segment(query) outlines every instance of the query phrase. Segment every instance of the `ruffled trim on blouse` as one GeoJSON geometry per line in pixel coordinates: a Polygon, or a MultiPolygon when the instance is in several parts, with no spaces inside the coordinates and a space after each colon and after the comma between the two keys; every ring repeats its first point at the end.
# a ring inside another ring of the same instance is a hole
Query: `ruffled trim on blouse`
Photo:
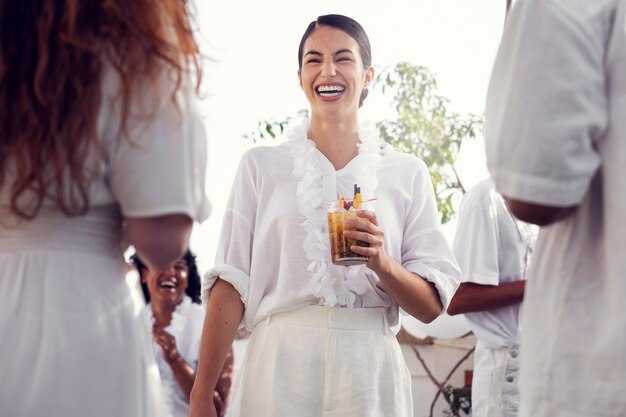
{"type": "Polygon", "coordinates": [[[249,292],[250,280],[249,275],[237,268],[233,266],[225,264],[221,264],[212,268],[205,273],[202,279],[202,285],[201,296],[203,305],[207,305],[211,290],[218,278],[230,283],[240,294],[242,301],[246,306],[249,292]]]}
{"type": "MultiPolygon", "coordinates": [[[[310,119],[304,119],[302,123],[287,131],[287,137],[291,140],[286,144],[294,159],[293,175],[299,180],[296,193],[298,210],[306,219],[302,224],[306,234],[303,244],[304,253],[309,263],[307,270],[311,275],[311,287],[313,295],[320,298],[324,306],[340,306],[353,307],[357,296],[364,294],[369,284],[365,275],[366,265],[352,266],[346,269],[346,275],[333,275],[329,267],[331,263],[327,222],[327,204],[331,202],[324,200],[322,161],[323,155],[317,151],[315,142],[309,139],[307,135],[310,125],[310,119]]],[[[360,125],[358,135],[361,143],[357,145],[359,154],[351,163],[364,199],[374,198],[378,183],[377,171],[380,164],[383,143],[375,130],[366,125],[360,125]]]]}

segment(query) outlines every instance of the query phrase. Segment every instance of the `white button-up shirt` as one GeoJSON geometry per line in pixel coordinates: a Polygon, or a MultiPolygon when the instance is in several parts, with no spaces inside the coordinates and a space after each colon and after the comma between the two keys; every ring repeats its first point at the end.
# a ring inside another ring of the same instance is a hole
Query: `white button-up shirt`
{"type": "MultiPolygon", "coordinates": [[[[294,174],[294,155],[289,151],[289,141],[278,146],[264,146],[251,149],[242,158],[233,186],[224,218],[215,267],[208,272],[204,281],[204,297],[218,276],[229,282],[240,292],[245,306],[243,324],[250,329],[270,314],[294,310],[304,306],[323,304],[321,299],[313,295],[310,265],[302,245],[307,233],[303,226],[305,218],[298,209],[297,192],[299,181],[294,174]]],[[[383,145],[379,166],[377,170],[378,182],[374,197],[378,198],[374,205],[378,221],[385,233],[385,250],[407,269],[435,283],[445,310],[458,285],[459,275],[458,266],[441,231],[431,179],[425,164],[417,158],[383,145]]],[[[336,171],[330,162],[315,148],[312,152],[318,153],[322,173],[321,192],[325,204],[344,196],[352,198],[354,184],[361,180],[354,177],[363,154],[359,154],[344,168],[336,171]]],[[[355,307],[387,307],[389,312],[388,321],[394,330],[399,329],[399,309],[397,304],[382,287],[375,273],[367,269],[361,278],[367,287],[363,294],[356,295],[355,307]]],[[[352,267],[333,266],[328,252],[328,267],[331,275],[341,277],[352,267]]],[[[325,230],[323,239],[329,240],[325,230]]]]}
{"type": "Polygon", "coordinates": [[[576,416],[626,416],[626,398],[623,393],[626,380],[626,223],[626,28],[624,0],[519,0],[509,14],[489,88],[486,113],[486,137],[488,166],[499,192],[514,199],[551,206],[577,206],[576,211],[563,220],[541,229],[528,279],[524,303],[521,378],[522,415],[535,417],[576,416]]]}
{"type": "MultiPolygon", "coordinates": [[[[458,213],[458,218],[453,250],[462,271],[462,282],[496,286],[525,279],[526,270],[536,235],[536,227],[515,219],[506,207],[502,198],[495,190],[491,179],[486,179],[478,184],[466,193],[458,213]]],[[[471,328],[480,343],[485,347],[490,349],[513,346],[518,336],[520,304],[513,304],[495,309],[465,313],[471,328]]]]}

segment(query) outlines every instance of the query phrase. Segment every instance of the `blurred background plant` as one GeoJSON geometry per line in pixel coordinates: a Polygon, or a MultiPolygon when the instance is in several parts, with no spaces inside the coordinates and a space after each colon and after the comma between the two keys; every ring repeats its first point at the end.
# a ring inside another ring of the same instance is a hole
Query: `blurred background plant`
{"type": "Polygon", "coordinates": [[[461,417],[470,415],[471,411],[471,388],[461,387],[463,388],[456,388],[451,385],[447,385],[443,390],[443,396],[449,406],[449,410],[444,410],[444,417],[461,417]]]}

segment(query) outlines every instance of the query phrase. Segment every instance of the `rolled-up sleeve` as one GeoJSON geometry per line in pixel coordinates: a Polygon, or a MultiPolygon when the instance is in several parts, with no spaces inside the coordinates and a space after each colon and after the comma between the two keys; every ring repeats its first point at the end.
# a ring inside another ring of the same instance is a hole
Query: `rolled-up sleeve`
{"type": "Polygon", "coordinates": [[[250,278],[248,274],[237,268],[226,264],[222,264],[209,269],[205,274],[202,281],[202,301],[206,306],[212,288],[218,278],[230,283],[239,293],[242,301],[245,305],[247,301],[247,297],[249,293],[250,278]]]}
{"type": "Polygon", "coordinates": [[[433,284],[438,292],[440,300],[443,306],[442,313],[446,310],[459,284],[460,278],[460,270],[441,228],[437,210],[435,197],[430,176],[425,164],[418,159],[418,168],[414,178],[413,189],[413,201],[409,209],[405,222],[404,233],[401,250],[401,263],[404,268],[422,277],[433,284]]]}

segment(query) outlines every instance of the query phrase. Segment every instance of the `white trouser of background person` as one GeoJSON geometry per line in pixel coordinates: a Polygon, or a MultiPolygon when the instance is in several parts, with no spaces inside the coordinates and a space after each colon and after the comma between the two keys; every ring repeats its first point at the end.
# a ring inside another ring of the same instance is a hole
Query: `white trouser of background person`
{"type": "Polygon", "coordinates": [[[472,417],[517,417],[520,399],[518,388],[519,364],[519,334],[517,340],[511,347],[491,348],[484,347],[478,340],[474,354],[474,369],[472,383],[472,417]]]}

